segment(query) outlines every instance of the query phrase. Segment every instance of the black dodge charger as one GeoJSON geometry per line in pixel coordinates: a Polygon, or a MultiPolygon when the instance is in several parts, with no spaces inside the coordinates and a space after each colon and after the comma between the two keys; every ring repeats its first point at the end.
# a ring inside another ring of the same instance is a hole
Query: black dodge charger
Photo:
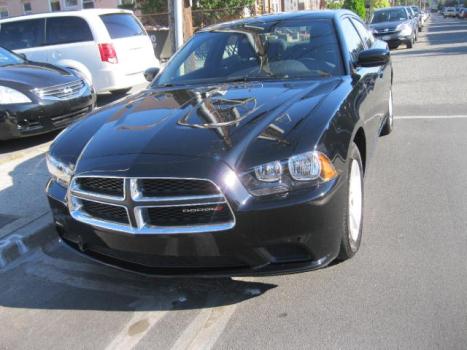
{"type": "Polygon", "coordinates": [[[79,72],[44,63],[32,62],[12,52],[0,47],[0,140],[4,140],[39,134],[66,127],[74,121],[84,116],[92,110],[96,100],[94,92],[79,72]]]}
{"type": "Polygon", "coordinates": [[[62,132],[53,143],[47,157],[51,179],[46,189],[59,235],[66,244],[103,263],[147,274],[200,276],[266,274],[308,270],[324,267],[336,259],[344,260],[353,256],[359,248],[362,234],[364,175],[379,136],[390,133],[393,126],[392,103],[392,68],[387,43],[376,40],[357,16],[349,11],[318,11],[280,14],[246,19],[208,27],[195,34],[172,58],[163,71],[147,70],[146,77],[153,82],[145,91],[100,110],[62,132]]]}

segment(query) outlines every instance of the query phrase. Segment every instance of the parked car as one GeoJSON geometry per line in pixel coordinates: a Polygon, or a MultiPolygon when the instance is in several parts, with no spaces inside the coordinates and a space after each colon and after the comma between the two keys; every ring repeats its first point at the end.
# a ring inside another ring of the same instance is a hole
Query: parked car
{"type": "Polygon", "coordinates": [[[409,17],[411,18],[413,27],[414,27],[415,37],[415,41],[419,40],[418,39],[419,23],[419,19],[417,15],[414,10],[410,6],[406,6],[406,8],[409,13],[409,17]]]}
{"type": "Polygon", "coordinates": [[[412,9],[414,13],[417,18],[418,27],[417,25],[417,27],[419,32],[421,32],[423,29],[423,25],[424,19],[421,11],[419,7],[417,6],[411,6],[411,10],[412,9]]]}
{"type": "Polygon", "coordinates": [[[464,8],[461,8],[459,12],[458,17],[462,19],[463,18],[467,18],[467,9],[466,7],[462,7],[464,8]]]}
{"type": "Polygon", "coordinates": [[[445,7],[443,12],[443,16],[444,18],[451,17],[456,17],[456,9],[453,7],[445,7]]]}
{"type": "Polygon", "coordinates": [[[386,41],[391,49],[395,49],[402,44],[406,44],[407,48],[412,48],[415,42],[417,30],[412,20],[411,15],[407,7],[393,7],[389,8],[376,9],[369,21],[369,26],[372,30],[375,37],[382,40],[386,41]]]}
{"type": "Polygon", "coordinates": [[[87,9],[87,10],[38,14],[0,20],[0,45],[16,52],[26,54],[31,60],[46,62],[79,70],[94,87],[97,93],[108,92],[120,92],[125,91],[136,85],[144,83],[144,71],[150,67],[159,66],[154,54],[151,41],[143,27],[131,11],[110,9],[106,10],[98,9],[87,9]]]}
{"type": "Polygon", "coordinates": [[[379,136],[390,133],[393,127],[392,100],[392,67],[387,44],[375,39],[357,15],[349,10],[277,14],[234,21],[205,28],[199,31],[176,53],[161,72],[156,68],[146,71],[147,80],[155,78],[148,89],[92,114],[64,131],[53,143],[47,156],[51,179],[47,187],[47,193],[59,234],[65,243],[91,257],[112,265],[144,273],[166,275],[222,275],[276,273],[322,268],[337,258],[343,260],[352,257],[360,247],[363,215],[363,175],[368,167],[379,136]]]}
{"type": "Polygon", "coordinates": [[[58,67],[49,64],[32,62],[10,51],[0,47],[0,140],[29,136],[47,132],[53,130],[64,128],[72,122],[82,117],[92,110],[96,99],[92,89],[78,73],[72,70],[58,67]]]}

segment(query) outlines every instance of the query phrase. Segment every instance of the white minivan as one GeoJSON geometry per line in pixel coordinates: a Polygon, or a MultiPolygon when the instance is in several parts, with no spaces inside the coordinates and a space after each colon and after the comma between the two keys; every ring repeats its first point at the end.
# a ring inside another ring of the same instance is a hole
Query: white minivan
{"type": "Polygon", "coordinates": [[[144,72],[148,68],[159,67],[159,63],[155,56],[151,41],[142,25],[131,11],[115,9],[87,9],[85,10],[49,13],[23,16],[0,20],[0,45],[17,53],[25,54],[30,61],[46,62],[71,68],[76,70],[93,85],[97,93],[110,92],[123,92],[138,84],[145,83],[144,72]]]}

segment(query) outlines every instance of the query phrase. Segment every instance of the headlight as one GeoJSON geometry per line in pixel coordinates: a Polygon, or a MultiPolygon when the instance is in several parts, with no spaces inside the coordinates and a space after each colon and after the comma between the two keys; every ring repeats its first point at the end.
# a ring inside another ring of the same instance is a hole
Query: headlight
{"type": "Polygon", "coordinates": [[[401,31],[401,35],[410,35],[412,33],[412,29],[410,25],[408,24],[401,24],[397,26],[396,30],[401,31]]]}
{"type": "Polygon", "coordinates": [[[69,185],[71,178],[73,174],[73,168],[71,165],[67,165],[59,161],[53,157],[48,153],[46,157],[47,167],[49,172],[53,179],[65,187],[69,185]]]}
{"type": "Polygon", "coordinates": [[[316,151],[313,151],[293,156],[285,160],[269,162],[255,167],[250,171],[240,176],[242,181],[250,193],[256,196],[261,196],[273,194],[284,193],[291,190],[305,187],[329,181],[337,177],[337,173],[332,163],[327,156],[320,152],[316,151]]]}
{"type": "Polygon", "coordinates": [[[0,98],[1,104],[13,104],[24,103],[28,103],[32,102],[27,96],[20,92],[14,89],[8,87],[2,86],[0,86],[0,98]]]}

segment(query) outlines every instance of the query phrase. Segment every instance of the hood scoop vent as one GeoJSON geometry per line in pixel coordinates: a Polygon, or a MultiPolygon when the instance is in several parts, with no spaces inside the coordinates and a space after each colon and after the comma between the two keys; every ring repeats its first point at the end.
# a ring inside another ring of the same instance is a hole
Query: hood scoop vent
{"type": "Polygon", "coordinates": [[[248,98],[226,99],[218,92],[211,95],[208,94],[204,99],[201,94],[196,97],[197,104],[184,115],[178,122],[179,125],[195,128],[219,128],[231,126],[238,126],[240,122],[258,110],[261,106],[257,105],[256,98],[252,97],[248,98]]]}

